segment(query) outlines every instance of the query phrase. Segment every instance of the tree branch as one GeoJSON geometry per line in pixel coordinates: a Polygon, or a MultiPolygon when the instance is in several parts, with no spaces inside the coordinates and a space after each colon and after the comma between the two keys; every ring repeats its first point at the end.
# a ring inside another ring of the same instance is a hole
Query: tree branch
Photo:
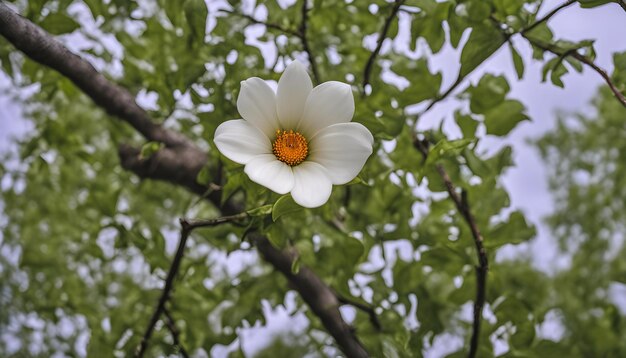
{"type": "Polygon", "coordinates": [[[190,358],[186,350],[180,341],[180,333],[175,325],[175,321],[171,315],[171,314],[166,307],[163,312],[166,318],[165,323],[172,336],[173,341],[179,352],[184,358],[190,358]]]}
{"type": "MultiPolygon", "coordinates": [[[[474,241],[479,264],[476,268],[477,287],[473,313],[473,329],[470,344],[469,358],[476,357],[479,341],[482,313],[485,302],[486,286],[486,277],[488,270],[488,259],[486,251],[483,244],[483,238],[474,219],[464,190],[460,197],[456,189],[444,167],[440,164],[436,164],[436,169],[439,175],[443,180],[450,198],[454,203],[457,209],[469,227],[471,231],[474,241]]],[[[425,161],[428,155],[428,141],[422,141],[416,138],[414,141],[414,146],[423,156],[425,161]]]]}
{"type": "Polygon", "coordinates": [[[363,94],[365,94],[365,88],[370,82],[370,78],[373,65],[382,47],[383,43],[387,36],[389,29],[399,10],[401,6],[406,0],[396,0],[389,15],[385,20],[383,26],[380,31],[376,47],[369,57],[363,72],[363,81],[362,85],[363,89],[363,94]]]}
{"type": "Polygon", "coordinates": [[[368,314],[370,321],[374,327],[377,331],[381,331],[382,327],[374,308],[368,305],[350,299],[336,293],[339,302],[346,305],[350,305],[368,314]]]}
{"type": "Polygon", "coordinates": [[[244,18],[248,20],[254,24],[260,24],[265,26],[268,28],[274,29],[284,33],[289,34],[298,38],[302,38],[302,34],[298,31],[287,28],[275,23],[271,23],[259,20],[250,15],[240,13],[232,10],[223,9],[219,10],[226,13],[244,18]]]}
{"type": "Polygon", "coordinates": [[[193,230],[197,228],[204,227],[215,226],[229,222],[240,220],[248,216],[245,213],[221,217],[214,219],[192,221],[180,218],[181,230],[179,244],[166,278],[164,287],[158,301],[156,308],[152,315],[135,355],[138,358],[143,357],[147,348],[148,342],[151,336],[155,326],[165,309],[165,305],[169,298],[173,286],[173,282],[178,272],[184,253],[187,240],[193,230]]]}
{"type": "Polygon", "coordinates": [[[265,260],[269,262],[287,278],[291,284],[300,294],[303,299],[309,306],[314,314],[319,317],[327,331],[334,337],[342,351],[349,357],[364,358],[369,356],[356,336],[352,328],[344,321],[338,308],[340,304],[336,294],[312,271],[304,266],[295,275],[292,270],[292,264],[297,254],[293,251],[282,251],[277,249],[264,237],[254,233],[249,238],[255,245],[265,260]]]}
{"type": "Polygon", "coordinates": [[[310,63],[313,76],[316,84],[320,84],[320,77],[315,57],[312,52],[309,43],[307,35],[308,21],[308,14],[309,10],[308,5],[308,0],[302,0],[303,2],[301,10],[301,21],[299,29],[301,39],[304,50],[307,54],[310,63]]]}
{"type": "Polygon", "coordinates": [[[530,31],[541,24],[548,21],[549,19],[561,10],[567,7],[568,7],[576,2],[576,0],[569,0],[564,3],[558,6],[543,17],[521,31],[522,34],[530,31]]]}
{"type": "Polygon", "coordinates": [[[48,33],[31,22],[13,11],[4,3],[0,1],[0,34],[20,50],[33,60],[57,71],[68,78],[98,105],[111,115],[118,117],[132,126],[148,140],[161,142],[170,147],[185,146],[191,144],[187,138],[175,132],[168,130],[157,124],[153,123],[146,112],[136,104],[134,97],[125,89],[110,82],[88,62],[70,51],[48,33]]]}
{"type": "MultiPolygon", "coordinates": [[[[349,357],[368,357],[367,353],[351,328],[343,319],[339,311],[339,301],[335,292],[308,268],[302,267],[296,275],[291,270],[295,256],[295,252],[287,250],[280,250],[274,247],[265,236],[255,233],[251,233],[248,238],[257,248],[264,260],[270,263],[273,267],[284,275],[311,309],[314,314],[319,317],[323,325],[335,340],[342,351],[349,357]]],[[[176,165],[171,163],[175,158],[168,156],[157,158],[138,159],[139,149],[132,150],[120,150],[121,159],[125,169],[132,171],[144,178],[151,178],[168,181],[174,184],[180,185],[201,196],[204,189],[196,184],[190,185],[198,174],[194,171],[178,172],[179,176],[175,178],[171,176],[171,168],[176,165]],[[132,155],[130,159],[123,156],[132,155]],[[186,178],[180,175],[186,173],[186,178]],[[150,167],[150,171],[145,170],[150,167]]],[[[224,214],[243,211],[242,203],[231,201],[227,201],[221,209],[224,214]]],[[[207,199],[219,207],[220,199],[219,195],[210,195],[207,199]]],[[[193,225],[202,225],[202,222],[192,222],[193,225]]]]}
{"type": "MultiPolygon", "coordinates": [[[[339,301],[333,290],[329,287],[312,271],[303,266],[296,275],[291,269],[296,254],[292,251],[276,249],[266,237],[256,233],[252,233],[247,236],[249,241],[256,246],[263,259],[269,263],[286,277],[315,315],[319,317],[323,325],[335,340],[342,351],[349,357],[368,357],[367,353],[349,325],[343,319],[339,311],[339,301]]],[[[121,161],[126,169],[136,173],[143,178],[150,178],[167,181],[174,184],[182,186],[201,196],[204,189],[197,185],[190,185],[195,179],[195,172],[178,172],[179,177],[175,178],[171,177],[171,167],[176,165],[171,163],[175,158],[168,156],[161,156],[157,161],[153,158],[141,159],[137,157],[139,149],[132,150],[120,150],[121,161]],[[186,174],[186,178],[179,175],[186,174]],[[130,159],[124,156],[131,155],[130,159]],[[145,170],[150,167],[150,171],[145,170]]],[[[221,209],[224,214],[243,211],[244,209],[241,203],[228,200],[221,209]]],[[[210,195],[207,199],[219,207],[220,199],[219,195],[210,195]]],[[[190,222],[195,226],[202,225],[202,222],[190,222]]]]}
{"type": "MultiPolygon", "coordinates": [[[[71,80],[100,106],[110,113],[129,123],[147,139],[165,143],[166,147],[161,149],[149,158],[140,158],[140,149],[125,145],[120,146],[118,151],[122,167],[133,172],[141,177],[166,181],[185,188],[201,196],[206,195],[208,188],[197,183],[196,178],[199,172],[207,163],[207,155],[190,140],[182,134],[165,129],[152,122],[148,114],[138,106],[129,92],[108,80],[86,61],[71,52],[49,34],[16,13],[0,2],[0,34],[30,58],[46,66],[56,70],[71,80]]],[[[294,285],[304,300],[334,338],[342,351],[349,357],[368,357],[366,352],[350,327],[339,314],[337,299],[331,289],[326,285],[310,269],[302,268],[297,275],[290,272],[293,258],[289,253],[274,248],[264,236],[255,234],[253,240],[262,256],[276,269],[283,273],[294,285]]],[[[182,232],[178,250],[168,274],[164,289],[138,351],[142,354],[167,300],[182,257],[188,232],[182,232]]],[[[220,208],[225,215],[243,211],[242,203],[227,201],[222,207],[220,191],[211,191],[206,198],[220,208]]]]}
{"type": "Polygon", "coordinates": [[[552,53],[558,56],[565,57],[569,56],[588,66],[600,75],[604,80],[618,101],[626,108],[626,97],[623,95],[612,81],[610,77],[605,70],[596,65],[592,60],[574,50],[563,51],[557,47],[551,44],[542,42],[527,36],[528,35],[522,34],[533,46],[552,53]]]}
{"type": "MultiPolygon", "coordinates": [[[[462,84],[465,78],[473,72],[473,70],[464,76],[459,75],[454,83],[443,93],[434,98],[428,105],[428,106],[417,115],[417,119],[422,116],[429,111],[438,103],[442,101],[448,97],[458,86],[462,84]]],[[[577,1],[575,0],[569,0],[554,9],[547,14],[543,17],[527,27],[518,32],[522,35],[530,31],[539,25],[547,21],[551,18],[561,10],[571,5],[577,1]]],[[[510,40],[511,37],[517,33],[509,33],[505,35],[505,40],[503,44],[510,40]]],[[[496,21],[499,27],[500,23],[496,21]]]]}

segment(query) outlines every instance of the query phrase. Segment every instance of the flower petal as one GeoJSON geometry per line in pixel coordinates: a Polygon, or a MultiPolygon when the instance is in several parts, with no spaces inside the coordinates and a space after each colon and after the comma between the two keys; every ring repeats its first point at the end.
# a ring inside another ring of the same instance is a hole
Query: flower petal
{"type": "Polygon", "coordinates": [[[310,139],[319,130],[333,124],[340,123],[350,122],[354,114],[355,106],[351,87],[347,84],[335,81],[332,81],[323,83],[312,90],[306,102],[304,112],[298,128],[298,130],[310,139]]]}
{"type": "Polygon", "coordinates": [[[367,159],[372,154],[372,150],[373,139],[372,135],[366,127],[359,123],[342,123],[332,125],[321,130],[311,139],[309,160],[321,164],[326,170],[333,184],[338,185],[344,184],[355,178],[361,170],[367,159]]]}
{"type": "Polygon", "coordinates": [[[294,176],[294,185],[291,194],[295,202],[300,205],[307,208],[313,208],[321,206],[328,201],[332,190],[332,184],[327,172],[320,164],[314,162],[306,161],[301,164],[292,168],[294,176]]]}
{"type": "Polygon", "coordinates": [[[237,102],[237,107],[239,112],[243,118],[261,130],[268,138],[272,138],[280,127],[276,111],[276,96],[274,92],[265,81],[257,77],[253,77],[241,82],[241,90],[237,102]]]}
{"type": "Polygon", "coordinates": [[[214,138],[214,142],[220,152],[229,159],[240,164],[247,164],[252,158],[261,154],[265,154],[272,153],[271,143],[268,137],[256,127],[243,119],[226,121],[219,125],[215,132],[214,138]]]}
{"type": "Polygon", "coordinates": [[[304,66],[296,60],[287,67],[279,80],[276,99],[278,118],[283,130],[295,130],[301,118],[304,111],[306,101],[313,87],[311,80],[304,66]]]}
{"type": "Polygon", "coordinates": [[[272,154],[265,154],[253,157],[245,167],[244,171],[250,178],[253,181],[268,188],[273,191],[279,194],[285,194],[292,190],[294,183],[294,175],[290,166],[280,161],[272,154]]]}

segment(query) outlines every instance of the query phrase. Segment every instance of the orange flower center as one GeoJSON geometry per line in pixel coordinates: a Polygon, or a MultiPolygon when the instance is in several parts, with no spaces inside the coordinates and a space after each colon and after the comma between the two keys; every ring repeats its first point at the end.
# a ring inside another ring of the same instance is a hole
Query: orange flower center
{"type": "Polygon", "coordinates": [[[276,138],[272,144],[273,152],[277,159],[291,166],[295,166],[303,162],[306,158],[308,154],[308,143],[304,136],[298,132],[281,130],[277,130],[276,134],[276,138]]]}

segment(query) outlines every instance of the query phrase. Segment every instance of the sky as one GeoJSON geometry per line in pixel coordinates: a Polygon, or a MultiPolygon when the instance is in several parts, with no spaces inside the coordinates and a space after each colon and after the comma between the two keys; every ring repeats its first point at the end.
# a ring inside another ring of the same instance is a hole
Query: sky
{"type": "MultiPolygon", "coordinates": [[[[558,111],[594,113],[590,101],[603,81],[597,73],[586,67],[582,73],[571,72],[563,77],[565,88],[561,89],[549,83],[541,83],[542,63],[531,59],[531,49],[523,39],[513,37],[513,42],[524,60],[525,71],[523,80],[517,79],[508,48],[505,46],[477,69],[469,78],[469,82],[475,83],[486,73],[505,75],[511,87],[510,97],[517,99],[524,103],[532,120],[523,122],[509,135],[503,139],[485,138],[479,147],[487,152],[493,152],[505,145],[511,145],[514,150],[515,166],[504,175],[503,182],[511,197],[512,209],[522,209],[529,221],[537,226],[539,236],[529,244],[506,248],[497,254],[499,259],[511,258],[523,252],[531,253],[536,266],[549,272],[567,266],[567,259],[559,254],[547,228],[541,220],[554,209],[553,199],[548,189],[547,172],[538,151],[527,141],[538,137],[555,127],[558,111]]],[[[615,3],[592,9],[582,9],[576,3],[553,17],[549,23],[556,37],[573,41],[593,38],[597,55],[596,64],[612,73],[612,53],[626,51],[626,13],[615,3]]],[[[24,118],[19,99],[14,98],[10,83],[5,75],[0,73],[0,152],[15,149],[10,139],[24,136],[32,127],[24,118]]],[[[449,100],[442,102],[420,120],[420,130],[438,126],[440,119],[446,117],[444,129],[453,136],[459,133],[449,115],[459,104],[452,95],[449,100]]],[[[456,79],[459,52],[446,46],[440,53],[431,57],[430,64],[432,70],[442,71],[445,76],[442,88],[446,88],[456,79]]],[[[281,308],[273,309],[267,305],[263,307],[268,313],[269,331],[276,332],[281,330],[289,314],[281,308]]],[[[247,329],[242,335],[247,351],[252,351],[259,348],[259,342],[249,338],[261,332],[256,329],[247,329]]],[[[539,14],[545,14],[563,1],[546,0],[539,14]]],[[[406,33],[405,14],[401,14],[399,37],[406,33]]],[[[437,357],[443,354],[442,349],[432,349],[428,356],[437,357]]],[[[388,40],[383,48],[383,52],[393,45],[388,40]]],[[[347,316],[354,315],[348,310],[344,310],[347,316]]],[[[223,351],[217,351],[216,356],[222,355],[223,351]]],[[[260,35],[252,32],[251,37],[260,35]]],[[[18,94],[26,96],[28,92],[18,94]]],[[[263,15],[262,9],[258,14],[263,15]]]]}

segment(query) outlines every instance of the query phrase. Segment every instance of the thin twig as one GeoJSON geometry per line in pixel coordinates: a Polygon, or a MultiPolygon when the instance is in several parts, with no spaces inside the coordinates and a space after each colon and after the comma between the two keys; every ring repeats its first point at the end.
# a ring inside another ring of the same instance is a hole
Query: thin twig
{"type": "Polygon", "coordinates": [[[439,95],[433,99],[425,109],[420,112],[417,116],[417,118],[419,118],[432,109],[436,104],[445,99],[462,83],[466,76],[463,76],[459,75],[456,80],[444,93],[439,95]]]}
{"type": "Polygon", "coordinates": [[[618,101],[626,108],[626,97],[619,90],[612,81],[611,78],[606,71],[598,66],[590,59],[574,50],[561,51],[559,48],[551,44],[547,43],[531,38],[526,35],[523,35],[531,44],[541,49],[552,53],[558,56],[564,57],[569,56],[587,65],[600,75],[604,80],[618,101]]]}
{"type": "Polygon", "coordinates": [[[406,1],[404,0],[396,0],[392,9],[389,15],[385,20],[383,26],[380,31],[376,47],[369,57],[363,72],[363,81],[362,85],[363,89],[363,95],[365,95],[365,88],[370,82],[370,78],[373,65],[382,47],[383,43],[387,36],[389,29],[399,10],[401,5],[406,1]]]}
{"type": "Polygon", "coordinates": [[[479,341],[482,313],[485,302],[486,288],[486,277],[488,270],[488,260],[486,251],[483,244],[483,238],[478,228],[474,217],[471,212],[465,190],[460,198],[455,188],[443,166],[439,164],[436,167],[446,186],[447,190],[457,209],[461,214],[470,228],[475,244],[479,265],[475,267],[477,281],[476,296],[474,304],[473,317],[473,330],[470,343],[470,350],[468,356],[470,358],[476,357],[479,341]]]}
{"type": "Polygon", "coordinates": [[[181,230],[179,244],[166,278],[164,287],[158,301],[157,306],[149,322],[135,355],[138,358],[143,357],[147,348],[148,342],[153,332],[155,326],[165,309],[165,305],[169,298],[173,285],[174,280],[178,272],[185,248],[187,240],[193,230],[197,228],[204,227],[214,226],[233,221],[242,219],[248,216],[245,212],[233,215],[220,217],[215,219],[203,220],[194,220],[180,219],[181,230]]]}
{"type": "MultiPolygon", "coordinates": [[[[474,358],[477,352],[479,340],[482,313],[485,302],[486,284],[486,277],[488,270],[488,258],[483,243],[483,238],[470,209],[465,190],[459,195],[456,189],[444,167],[440,164],[436,164],[436,169],[439,175],[443,180],[450,198],[454,203],[458,211],[470,228],[474,240],[479,264],[476,268],[477,286],[473,315],[473,329],[470,344],[469,358],[474,358]]],[[[425,160],[428,155],[428,141],[424,140],[414,139],[414,147],[422,153],[425,160]]]]}
{"type": "MultiPolygon", "coordinates": [[[[473,70],[464,76],[459,75],[454,83],[443,93],[434,98],[428,105],[428,106],[417,115],[417,119],[422,116],[429,111],[438,103],[442,101],[448,97],[458,86],[462,84],[465,78],[473,72],[473,70]]],[[[550,11],[548,14],[522,30],[518,32],[523,35],[533,29],[537,26],[547,21],[561,10],[571,5],[577,1],[575,0],[569,0],[550,11]]],[[[505,40],[503,44],[510,40],[511,37],[517,33],[509,33],[505,35],[505,40]]]]}
{"type": "Polygon", "coordinates": [[[382,327],[377,315],[375,312],[374,308],[362,303],[352,300],[341,295],[336,293],[338,301],[343,304],[352,306],[368,314],[370,321],[377,331],[381,331],[382,327]]]}
{"type": "Polygon", "coordinates": [[[312,52],[309,43],[307,34],[308,22],[308,14],[309,10],[308,5],[308,0],[303,0],[301,11],[301,21],[299,29],[301,39],[304,50],[307,54],[310,63],[313,76],[315,83],[318,84],[320,83],[320,77],[315,57],[312,52]]]}
{"type": "Polygon", "coordinates": [[[165,308],[163,313],[166,318],[165,324],[172,335],[172,337],[174,344],[177,348],[179,353],[185,358],[190,358],[186,350],[180,341],[180,333],[175,325],[175,321],[171,315],[171,314],[167,308],[165,308]]]}
{"type": "Polygon", "coordinates": [[[577,1],[575,0],[569,0],[564,3],[558,6],[543,17],[519,32],[523,34],[530,31],[543,23],[547,21],[558,12],[563,9],[575,3],[577,1]]]}
{"type": "Polygon", "coordinates": [[[226,13],[244,18],[255,24],[260,24],[272,29],[301,38],[301,34],[297,31],[280,25],[275,23],[272,23],[256,19],[253,16],[226,9],[222,9],[221,11],[226,13]]]}
{"type": "MultiPolygon", "coordinates": [[[[134,173],[143,179],[160,180],[184,188],[197,195],[206,195],[207,186],[197,183],[197,174],[209,163],[206,152],[181,133],[167,130],[160,126],[146,122],[152,122],[148,113],[134,103],[134,97],[127,92],[118,96],[120,91],[126,91],[99,74],[87,61],[73,54],[50,35],[28,20],[18,15],[0,1],[0,34],[27,56],[43,65],[55,70],[78,84],[79,88],[94,99],[97,105],[131,124],[139,132],[151,140],[166,143],[168,147],[162,149],[149,158],[140,158],[140,148],[124,145],[119,146],[118,154],[123,168],[134,173]]],[[[297,275],[290,272],[294,259],[289,254],[273,247],[266,236],[256,235],[253,241],[265,260],[293,283],[301,297],[319,319],[342,351],[349,357],[368,357],[368,354],[351,327],[343,318],[337,308],[337,301],[331,289],[310,269],[302,267],[297,275]]],[[[207,199],[225,214],[237,213],[245,209],[242,200],[228,200],[222,204],[220,191],[212,191],[207,199]]],[[[216,169],[213,176],[214,182],[221,183],[219,166],[211,163],[212,168],[216,169]]]]}

